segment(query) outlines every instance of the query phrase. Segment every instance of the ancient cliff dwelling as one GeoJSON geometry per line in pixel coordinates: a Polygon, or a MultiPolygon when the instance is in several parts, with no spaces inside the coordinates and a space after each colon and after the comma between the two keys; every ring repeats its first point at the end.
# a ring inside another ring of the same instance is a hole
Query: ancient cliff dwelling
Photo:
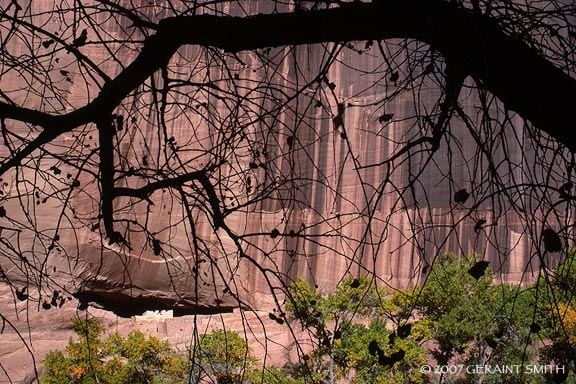
{"type": "Polygon", "coordinates": [[[576,136],[574,113],[576,89],[576,3],[570,0],[381,0],[363,1],[239,0],[3,0],[0,4],[0,339],[0,383],[123,383],[319,383],[576,382],[576,269],[574,251],[576,136]],[[157,347],[154,363],[127,352],[135,340],[157,347]]]}

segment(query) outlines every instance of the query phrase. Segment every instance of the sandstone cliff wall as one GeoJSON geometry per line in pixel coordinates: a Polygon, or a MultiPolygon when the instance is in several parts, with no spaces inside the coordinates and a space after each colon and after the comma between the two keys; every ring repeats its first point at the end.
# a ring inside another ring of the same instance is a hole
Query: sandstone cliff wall
{"type": "MultiPolygon", "coordinates": [[[[117,197],[114,201],[116,226],[130,245],[110,244],[102,230],[98,173],[98,134],[93,124],[63,135],[47,146],[48,155],[35,152],[20,171],[5,175],[6,209],[12,222],[25,223],[2,232],[13,249],[4,249],[2,265],[15,287],[30,283],[30,274],[38,285],[56,285],[72,293],[85,292],[83,299],[144,308],[184,307],[202,309],[248,305],[258,308],[276,305],[270,289],[302,275],[328,291],[346,274],[373,273],[384,283],[398,288],[421,282],[431,261],[439,252],[475,253],[490,262],[502,281],[519,282],[537,268],[532,246],[539,224],[524,216],[528,212],[536,219],[542,214],[533,197],[516,192],[503,198],[496,196],[498,187],[537,182],[524,167],[540,171],[520,120],[513,118],[496,137],[487,160],[479,149],[478,140],[483,134],[480,94],[469,81],[459,100],[470,121],[454,118],[438,151],[431,156],[426,143],[405,152],[404,146],[427,130],[442,98],[442,62],[433,65],[438,78],[427,76],[412,61],[420,59],[418,43],[389,42],[381,52],[377,44],[324,45],[283,48],[223,57],[199,47],[183,46],[168,64],[169,83],[158,73],[130,96],[115,112],[125,120],[114,136],[117,187],[139,188],[155,181],[200,170],[208,164],[221,163],[208,174],[230,231],[215,230],[206,191],[195,181],[179,191],[174,188],[158,189],[147,198],[117,197]],[[170,87],[163,108],[150,88],[170,87]],[[461,188],[473,193],[465,204],[455,203],[453,194],[461,188]],[[500,184],[490,185],[496,176],[500,184]],[[156,240],[161,252],[153,248],[156,240]]],[[[97,94],[94,82],[75,66],[73,56],[62,51],[49,73],[60,107],[25,91],[35,79],[4,75],[2,85],[20,104],[59,114],[84,105],[97,94]]],[[[138,55],[138,43],[88,45],[80,50],[112,77],[138,55]],[[110,47],[116,48],[116,59],[110,57],[110,47]]],[[[128,19],[97,19],[101,29],[120,39],[131,30],[128,19]]],[[[10,41],[14,55],[27,53],[19,41],[10,41]]],[[[253,13],[269,11],[259,2],[248,3],[253,13]]],[[[22,135],[35,135],[34,128],[21,126],[22,135]]],[[[47,20],[48,28],[61,28],[61,21],[47,20]]],[[[150,17],[162,18],[153,7],[146,9],[150,17]]],[[[496,104],[489,107],[496,119],[501,113],[496,104]]],[[[241,13],[232,6],[225,6],[224,12],[241,13]]],[[[92,30],[88,41],[98,41],[92,30]]]]}

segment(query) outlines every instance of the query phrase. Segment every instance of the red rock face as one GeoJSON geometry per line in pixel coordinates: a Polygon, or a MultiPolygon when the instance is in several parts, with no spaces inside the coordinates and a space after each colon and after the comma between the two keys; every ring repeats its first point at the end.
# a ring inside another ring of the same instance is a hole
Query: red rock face
{"type": "MultiPolygon", "coordinates": [[[[275,304],[271,289],[302,275],[328,291],[346,274],[375,273],[384,283],[400,287],[418,283],[435,256],[443,251],[473,252],[490,261],[502,280],[519,282],[530,261],[531,242],[525,231],[529,222],[513,204],[532,204],[519,194],[493,198],[496,188],[530,178],[528,173],[510,166],[496,169],[500,184],[492,185],[491,167],[505,159],[514,166],[534,160],[535,154],[522,145],[525,134],[518,119],[507,122],[508,126],[491,153],[492,165],[481,164],[476,135],[462,119],[453,118],[437,151],[431,155],[428,143],[407,148],[427,131],[442,99],[441,87],[432,75],[442,76],[442,64],[429,63],[427,74],[409,61],[426,51],[415,44],[390,40],[381,52],[375,43],[355,43],[349,46],[303,46],[219,56],[199,47],[184,46],[170,59],[165,76],[158,72],[122,101],[113,116],[113,163],[116,187],[137,189],[204,171],[213,192],[194,177],[178,188],[167,184],[141,196],[116,196],[113,201],[115,228],[124,240],[111,243],[102,219],[99,150],[102,146],[95,126],[91,123],[59,136],[47,145],[48,154],[31,153],[17,173],[13,170],[3,175],[7,216],[18,225],[4,228],[3,235],[14,249],[3,252],[2,267],[15,286],[32,283],[25,276],[34,275],[39,285],[55,286],[110,307],[132,305],[135,309],[173,307],[204,309],[245,305],[264,307],[275,304]],[[466,202],[454,202],[454,193],[461,188],[472,192],[466,202]],[[214,204],[225,219],[218,230],[214,204]]],[[[97,96],[95,81],[84,75],[92,70],[73,69],[76,58],[67,52],[48,51],[57,61],[47,73],[55,87],[51,92],[60,105],[49,104],[46,97],[26,94],[27,83],[41,84],[29,76],[8,72],[1,81],[15,102],[27,107],[60,114],[81,107],[97,96]]],[[[89,44],[78,49],[110,77],[120,74],[123,65],[136,60],[139,42],[102,44],[92,29],[88,33],[89,44]],[[116,61],[109,56],[112,45],[116,51],[116,61]]],[[[469,125],[480,124],[478,91],[465,89],[460,96],[463,109],[471,118],[469,125]]],[[[123,38],[130,29],[127,20],[102,20],[98,30],[123,38]]],[[[27,53],[20,41],[12,39],[8,46],[15,56],[27,53]]],[[[34,128],[21,126],[19,134],[35,136],[34,128]]],[[[62,28],[60,21],[49,20],[47,30],[62,28]]],[[[71,39],[72,30],[65,30],[63,40],[71,39]]],[[[266,11],[254,5],[254,13],[266,11]]],[[[152,16],[157,8],[145,9],[152,16]]],[[[4,145],[1,156],[9,155],[4,145]]],[[[498,114],[495,104],[489,112],[498,114]]],[[[240,9],[225,9],[233,14],[240,9]]]]}

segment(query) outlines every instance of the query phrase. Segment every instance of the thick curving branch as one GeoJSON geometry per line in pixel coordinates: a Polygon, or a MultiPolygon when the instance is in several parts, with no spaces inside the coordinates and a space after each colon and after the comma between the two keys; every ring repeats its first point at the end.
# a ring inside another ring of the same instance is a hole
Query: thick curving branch
{"type": "Polygon", "coordinates": [[[154,191],[165,188],[181,188],[184,183],[192,181],[198,181],[202,186],[209,204],[212,210],[212,216],[215,230],[224,226],[224,215],[220,208],[220,202],[217,196],[216,192],[207,175],[208,168],[203,170],[192,172],[176,177],[149,183],[143,187],[139,188],[133,188],[119,187],[113,189],[113,197],[126,196],[136,197],[142,199],[147,199],[154,191]]]}
{"type": "Polygon", "coordinates": [[[494,20],[469,10],[458,7],[455,3],[441,0],[377,0],[371,3],[351,3],[332,9],[248,17],[223,17],[204,15],[164,19],[160,24],[160,29],[180,44],[195,44],[217,47],[232,52],[253,49],[297,44],[402,38],[414,39],[427,43],[442,54],[483,87],[498,97],[509,110],[513,110],[540,129],[556,139],[572,151],[576,153],[576,130],[572,122],[573,97],[576,93],[576,81],[519,40],[504,33],[494,20]]]}
{"type": "Polygon", "coordinates": [[[100,160],[99,165],[101,193],[101,202],[102,216],[106,234],[113,243],[115,239],[115,234],[113,220],[114,177],[114,152],[113,154],[114,145],[113,141],[114,137],[114,128],[111,116],[107,116],[98,121],[97,126],[99,132],[100,152],[99,150],[100,160]]]}

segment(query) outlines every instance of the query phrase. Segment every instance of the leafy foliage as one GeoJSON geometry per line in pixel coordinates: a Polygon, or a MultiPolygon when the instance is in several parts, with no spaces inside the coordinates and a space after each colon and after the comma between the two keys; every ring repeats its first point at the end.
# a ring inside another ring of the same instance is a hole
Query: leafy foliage
{"type": "MultiPolygon", "coordinates": [[[[367,327],[363,324],[352,324],[343,335],[342,342],[337,344],[335,351],[335,359],[343,376],[351,378],[351,383],[403,383],[407,382],[414,383],[423,383],[427,382],[426,376],[420,372],[419,367],[427,363],[427,354],[424,348],[420,347],[418,343],[421,339],[420,331],[428,333],[426,329],[415,330],[413,334],[403,338],[398,337],[395,331],[390,329],[382,318],[374,318],[367,327]],[[373,354],[367,346],[372,345],[378,345],[378,352],[373,354]]],[[[415,328],[422,328],[419,323],[415,328]]]]}
{"type": "MultiPolygon", "coordinates": [[[[568,266],[560,265],[551,280],[553,289],[542,280],[528,287],[493,284],[493,274],[486,262],[478,261],[472,256],[457,257],[453,254],[445,254],[433,264],[426,285],[395,294],[394,301],[400,307],[404,317],[414,310],[417,317],[429,322],[434,346],[430,352],[440,366],[458,363],[466,365],[519,366],[542,363],[563,365],[568,369],[570,350],[568,338],[558,338],[559,342],[554,341],[559,331],[558,326],[563,326],[567,336],[572,326],[571,310],[560,301],[555,312],[550,306],[551,299],[547,296],[556,291],[559,299],[566,298],[567,293],[560,289],[572,275],[566,272],[568,266]],[[544,338],[550,338],[554,342],[542,348],[540,341],[544,338]],[[560,314],[565,314],[563,323],[560,314]],[[481,263],[482,271],[477,267],[481,263]]],[[[540,383],[550,379],[541,373],[526,374],[521,370],[482,375],[483,382],[490,383],[513,382],[540,383]]],[[[451,379],[466,382],[479,379],[470,375],[463,375],[451,379]]],[[[570,257],[565,262],[570,263],[570,257]]]]}
{"type": "Polygon", "coordinates": [[[54,384],[77,383],[85,384],[100,383],[120,384],[151,383],[155,384],[182,383],[187,382],[188,364],[185,358],[174,351],[168,343],[151,336],[147,337],[139,331],[132,332],[125,338],[116,333],[104,340],[101,337],[104,330],[103,326],[97,322],[92,320],[83,321],[77,318],[73,320],[73,328],[78,336],[77,342],[71,338],[65,352],[55,351],[49,353],[44,360],[45,371],[40,379],[40,384],[54,384]]]}
{"type": "Polygon", "coordinates": [[[438,345],[433,354],[439,364],[446,365],[454,355],[464,353],[468,348],[471,342],[481,340],[483,334],[495,332],[491,307],[496,297],[490,287],[492,280],[492,274],[489,270],[477,278],[468,272],[475,263],[474,259],[465,257],[459,258],[452,254],[445,254],[434,264],[430,272],[428,280],[423,288],[415,288],[411,290],[409,302],[413,304],[418,313],[431,321],[432,334],[438,345]]]}
{"type": "Polygon", "coordinates": [[[97,321],[74,319],[72,324],[79,340],[70,339],[65,351],[51,351],[44,360],[45,370],[40,380],[40,384],[97,384],[138,384],[142,383],[161,384],[177,384],[207,382],[222,384],[249,384],[256,383],[279,384],[299,384],[295,380],[287,376],[278,368],[271,366],[261,367],[258,361],[251,353],[246,341],[237,332],[220,330],[200,336],[198,343],[193,346],[189,358],[173,350],[170,344],[138,331],[131,332],[126,338],[116,333],[102,340],[104,327],[97,321]]]}
{"type": "MultiPolygon", "coordinates": [[[[570,282],[574,275],[568,265],[561,264],[554,273],[546,290],[542,282],[526,287],[504,284],[496,285],[488,262],[477,259],[473,256],[458,256],[448,253],[439,258],[432,266],[428,279],[424,285],[390,293],[375,286],[368,277],[348,278],[340,283],[333,294],[324,294],[300,278],[289,287],[289,299],[286,306],[292,320],[299,320],[316,342],[314,350],[305,356],[300,363],[287,366],[290,376],[312,383],[334,383],[340,380],[353,384],[376,383],[426,383],[435,376],[422,374],[419,368],[434,358],[437,365],[524,367],[529,365],[548,364],[568,365],[574,357],[574,336],[576,329],[576,311],[568,304],[571,292],[560,287],[570,287],[570,282]],[[556,292],[558,303],[554,311],[549,304],[549,299],[543,296],[542,290],[549,293],[556,292]],[[542,345],[543,337],[549,340],[542,345]]],[[[525,373],[523,368],[481,375],[465,372],[458,374],[445,373],[434,378],[443,382],[525,383],[562,382],[569,378],[557,377],[548,372],[525,373]]],[[[570,256],[565,263],[572,263],[570,256]]]]}
{"type": "Polygon", "coordinates": [[[193,348],[192,355],[192,374],[196,379],[200,379],[208,377],[214,379],[219,383],[242,383],[246,382],[247,377],[255,367],[257,360],[250,352],[246,340],[240,337],[236,332],[221,330],[217,330],[209,334],[206,334],[201,336],[198,344],[193,348]]]}
{"type": "Polygon", "coordinates": [[[541,321],[544,326],[545,336],[550,339],[551,343],[545,346],[541,352],[541,361],[547,364],[552,363],[563,365],[570,371],[570,379],[576,383],[576,327],[576,295],[574,287],[576,287],[576,250],[572,249],[568,251],[565,259],[550,275],[541,277],[535,285],[539,290],[541,298],[538,308],[541,321]]]}
{"type": "Polygon", "coordinates": [[[342,378],[351,383],[401,383],[406,382],[421,383],[426,382],[426,377],[416,368],[426,362],[426,351],[417,344],[427,331],[418,324],[410,327],[405,325],[397,330],[387,328],[387,320],[393,308],[388,292],[377,286],[366,275],[357,278],[346,277],[336,288],[334,293],[326,294],[314,289],[303,279],[299,279],[288,287],[290,295],[286,307],[293,318],[298,320],[311,331],[312,337],[316,342],[316,348],[304,358],[300,366],[291,366],[290,374],[298,378],[305,378],[307,382],[325,382],[333,383],[342,378]],[[367,345],[378,345],[373,351],[367,349],[367,345]],[[367,324],[361,322],[369,320],[367,324]]]}

